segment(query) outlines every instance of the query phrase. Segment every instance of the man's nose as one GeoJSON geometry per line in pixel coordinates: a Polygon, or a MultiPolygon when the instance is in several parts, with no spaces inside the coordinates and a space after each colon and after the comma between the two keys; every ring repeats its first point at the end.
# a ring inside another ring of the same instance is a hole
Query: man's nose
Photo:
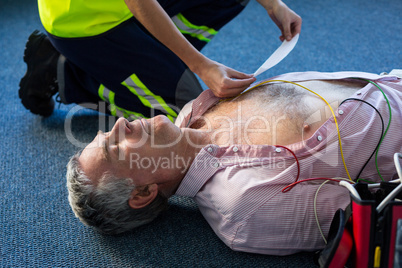
{"type": "Polygon", "coordinates": [[[124,138],[125,119],[123,118],[119,118],[116,122],[111,131],[110,135],[110,139],[114,141],[116,141],[120,140],[124,138]],[[122,136],[124,137],[121,137],[122,136]]]}

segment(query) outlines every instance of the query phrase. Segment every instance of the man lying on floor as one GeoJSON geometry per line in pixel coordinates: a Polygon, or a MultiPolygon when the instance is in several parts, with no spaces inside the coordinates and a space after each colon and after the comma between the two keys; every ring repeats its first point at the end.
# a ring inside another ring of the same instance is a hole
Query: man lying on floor
{"type": "Polygon", "coordinates": [[[88,146],[69,160],[67,175],[70,205],[78,218],[83,222],[105,233],[115,234],[127,231],[151,221],[166,207],[168,198],[173,195],[193,197],[201,212],[216,234],[233,250],[266,254],[285,255],[303,251],[312,251],[325,247],[320,228],[326,237],[335,211],[339,208],[343,209],[351,202],[347,189],[333,181],[323,184],[323,178],[368,179],[374,181],[381,180],[374,164],[377,156],[379,172],[386,181],[395,178],[396,172],[392,159],[394,152],[402,152],[402,99],[402,82],[399,78],[363,73],[328,73],[307,72],[285,74],[272,79],[294,81],[300,85],[282,82],[269,82],[255,88],[233,99],[223,101],[214,96],[209,90],[205,91],[195,100],[185,106],[174,124],[163,116],[129,122],[121,117],[109,133],[100,132],[88,146]],[[382,118],[387,128],[391,110],[392,116],[388,130],[376,156],[371,157],[382,135],[382,118]],[[342,150],[338,138],[338,131],[330,109],[322,99],[299,85],[306,87],[322,96],[332,108],[339,128],[342,150]],[[282,190],[297,180],[301,181],[288,191],[282,190]],[[322,178],[316,180],[302,181],[308,178],[322,178]]]}

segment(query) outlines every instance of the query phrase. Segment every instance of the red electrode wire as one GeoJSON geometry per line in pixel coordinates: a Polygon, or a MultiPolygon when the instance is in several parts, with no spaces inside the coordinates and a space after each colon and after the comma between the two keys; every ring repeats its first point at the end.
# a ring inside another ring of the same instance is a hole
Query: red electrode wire
{"type": "Polygon", "coordinates": [[[275,147],[278,147],[283,148],[290,152],[294,157],[296,161],[297,165],[297,175],[295,181],[296,182],[298,181],[300,174],[300,165],[298,159],[293,151],[288,148],[284,146],[279,145],[275,145],[275,147]]]}
{"type": "Polygon", "coordinates": [[[283,194],[284,193],[289,191],[296,185],[302,182],[317,180],[328,180],[338,182],[342,181],[338,179],[329,178],[319,177],[317,178],[309,178],[294,182],[294,183],[288,185],[282,189],[283,194]]]}

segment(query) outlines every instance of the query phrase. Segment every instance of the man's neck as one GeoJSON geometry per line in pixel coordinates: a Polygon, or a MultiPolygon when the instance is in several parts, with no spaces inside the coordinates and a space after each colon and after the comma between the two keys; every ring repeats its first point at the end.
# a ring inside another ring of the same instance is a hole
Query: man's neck
{"type": "MultiPolygon", "coordinates": [[[[166,176],[167,179],[166,182],[158,183],[159,188],[162,194],[169,197],[175,193],[180,184],[200,150],[208,144],[211,144],[211,133],[206,131],[188,128],[182,128],[182,136],[177,146],[178,150],[173,154],[175,154],[172,165],[173,167],[166,176]]],[[[162,176],[159,181],[165,181],[162,177],[166,177],[162,176]]]]}

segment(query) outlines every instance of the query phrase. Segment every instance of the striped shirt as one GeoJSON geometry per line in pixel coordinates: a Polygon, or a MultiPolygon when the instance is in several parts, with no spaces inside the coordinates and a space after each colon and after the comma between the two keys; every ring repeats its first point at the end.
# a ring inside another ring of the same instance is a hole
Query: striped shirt
{"type": "MultiPolygon", "coordinates": [[[[329,182],[323,185],[324,180],[319,180],[299,183],[288,192],[282,192],[283,188],[295,181],[297,170],[295,158],[288,150],[270,145],[245,145],[239,144],[226,147],[211,145],[204,147],[196,157],[175,194],[194,198],[206,220],[221,240],[233,250],[272,255],[287,255],[302,251],[312,251],[323,248],[325,244],[318,227],[327,236],[331,222],[336,211],[340,208],[345,209],[350,202],[348,190],[334,182],[329,182]],[[315,217],[316,212],[319,226],[315,217]]],[[[392,118],[388,131],[379,149],[378,158],[380,173],[385,180],[389,180],[396,176],[396,169],[393,163],[393,153],[402,151],[402,80],[395,77],[356,72],[319,73],[314,72],[284,74],[270,79],[286,80],[295,82],[313,80],[341,80],[352,77],[372,80],[378,84],[388,99],[391,106],[392,118]]],[[[335,113],[339,126],[345,160],[350,176],[354,179],[375,148],[381,136],[381,121],[376,111],[368,105],[360,101],[347,101],[340,105],[335,113]]],[[[341,157],[337,133],[333,118],[330,118],[307,140],[285,146],[295,153],[300,165],[300,173],[299,180],[320,177],[330,178],[347,176],[341,157]]],[[[181,127],[189,126],[220,100],[207,90],[191,103],[184,107],[176,122],[181,127]]],[[[381,113],[386,127],[391,114],[383,94],[375,85],[369,83],[349,97],[363,100],[373,105],[381,113]]],[[[362,173],[361,177],[379,181],[373,157],[362,173]]]]}

